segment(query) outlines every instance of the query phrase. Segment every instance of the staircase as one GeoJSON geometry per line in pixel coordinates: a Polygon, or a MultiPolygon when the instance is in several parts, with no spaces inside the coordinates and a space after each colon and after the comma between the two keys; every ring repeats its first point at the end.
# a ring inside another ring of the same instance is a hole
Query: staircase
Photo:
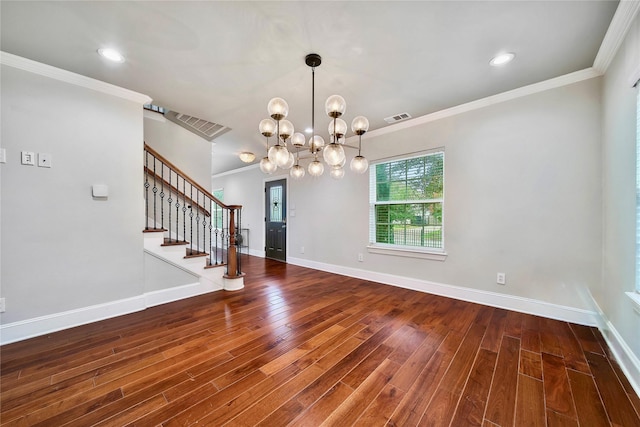
{"type": "Polygon", "coordinates": [[[239,248],[239,231],[241,227],[241,205],[225,205],[169,161],[145,143],[144,150],[144,187],[146,222],[144,230],[144,250],[168,263],[197,275],[205,291],[221,290],[238,290],[244,288],[244,275],[241,271],[241,258],[239,248]]]}

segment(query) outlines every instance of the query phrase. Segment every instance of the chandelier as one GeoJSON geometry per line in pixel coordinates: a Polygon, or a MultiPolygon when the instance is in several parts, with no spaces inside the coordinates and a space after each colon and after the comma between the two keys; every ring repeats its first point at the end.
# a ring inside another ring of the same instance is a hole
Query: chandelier
{"type": "MultiPolygon", "coordinates": [[[[308,158],[312,159],[307,168],[310,175],[316,177],[321,176],[324,172],[325,167],[319,158],[321,153],[324,161],[330,169],[330,176],[335,179],[340,179],[345,175],[344,166],[346,162],[345,147],[357,149],[358,153],[350,162],[351,171],[362,174],[368,169],[368,161],[361,153],[361,137],[368,129],[369,123],[366,117],[360,116],[354,118],[351,125],[352,132],[359,137],[357,147],[346,145],[345,141],[347,130],[347,123],[341,117],[346,109],[346,101],[339,95],[332,95],[325,101],[325,111],[331,119],[328,127],[330,142],[326,145],[323,137],[315,134],[315,68],[322,64],[320,55],[313,53],[305,56],[305,62],[312,70],[312,135],[308,142],[309,155],[303,159],[308,158]]],[[[288,103],[283,99],[277,97],[270,100],[267,107],[268,113],[271,118],[262,120],[259,125],[260,133],[267,138],[267,155],[260,161],[260,169],[267,174],[275,172],[278,168],[289,170],[290,176],[297,180],[305,177],[305,168],[300,165],[300,152],[305,147],[306,139],[302,133],[294,132],[294,125],[286,118],[289,111],[288,103]],[[275,145],[269,146],[269,139],[272,135],[276,137],[275,145]]]]}

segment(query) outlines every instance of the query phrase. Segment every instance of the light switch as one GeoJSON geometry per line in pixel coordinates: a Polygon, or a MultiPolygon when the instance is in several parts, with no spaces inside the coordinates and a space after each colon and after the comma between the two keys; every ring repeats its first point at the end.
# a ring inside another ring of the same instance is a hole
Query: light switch
{"type": "Polygon", "coordinates": [[[52,157],[50,153],[39,153],[38,156],[38,166],[41,167],[51,168],[52,166],[52,157]]]}
{"type": "Polygon", "coordinates": [[[0,148],[0,163],[6,163],[6,149],[4,148],[0,148]]]}
{"type": "Polygon", "coordinates": [[[35,163],[35,154],[34,152],[30,152],[22,151],[21,154],[21,161],[22,165],[34,165],[35,163]]]}
{"type": "Polygon", "coordinates": [[[92,187],[92,196],[95,198],[107,198],[108,196],[108,187],[107,185],[99,184],[94,184],[92,187]]]}

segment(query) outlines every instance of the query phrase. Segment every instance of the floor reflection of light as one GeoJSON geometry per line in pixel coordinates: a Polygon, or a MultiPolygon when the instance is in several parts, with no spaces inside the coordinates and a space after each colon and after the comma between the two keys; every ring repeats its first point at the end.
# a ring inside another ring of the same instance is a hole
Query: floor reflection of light
{"type": "Polygon", "coordinates": [[[282,293],[281,288],[277,285],[269,285],[267,289],[267,299],[268,303],[267,310],[267,317],[273,317],[280,313],[282,309],[286,304],[286,300],[282,293]]]}
{"type": "Polygon", "coordinates": [[[228,303],[227,305],[226,302],[224,307],[225,317],[225,324],[227,328],[231,326],[232,324],[231,318],[232,312],[231,308],[228,303]]]}

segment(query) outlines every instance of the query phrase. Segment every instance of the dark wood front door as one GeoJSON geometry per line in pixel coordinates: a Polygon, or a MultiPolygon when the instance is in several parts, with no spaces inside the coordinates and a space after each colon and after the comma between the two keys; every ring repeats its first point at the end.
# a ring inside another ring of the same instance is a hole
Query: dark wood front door
{"type": "Polygon", "coordinates": [[[274,181],[265,183],[265,227],[266,231],[265,246],[266,257],[286,262],[286,179],[274,181]]]}

